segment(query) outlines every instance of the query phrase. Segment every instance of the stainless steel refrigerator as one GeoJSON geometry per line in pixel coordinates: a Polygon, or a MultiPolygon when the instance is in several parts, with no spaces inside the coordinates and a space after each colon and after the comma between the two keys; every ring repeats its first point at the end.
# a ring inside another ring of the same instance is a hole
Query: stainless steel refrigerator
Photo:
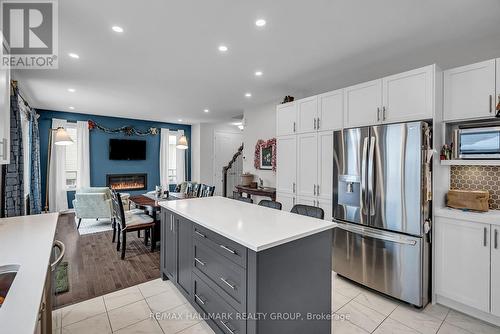
{"type": "Polygon", "coordinates": [[[334,132],[333,216],[340,225],[334,230],[333,255],[333,270],[339,274],[375,290],[420,307],[424,306],[428,303],[430,294],[430,202],[431,178],[430,163],[427,159],[431,151],[431,129],[426,122],[412,122],[342,130],[334,132]]]}

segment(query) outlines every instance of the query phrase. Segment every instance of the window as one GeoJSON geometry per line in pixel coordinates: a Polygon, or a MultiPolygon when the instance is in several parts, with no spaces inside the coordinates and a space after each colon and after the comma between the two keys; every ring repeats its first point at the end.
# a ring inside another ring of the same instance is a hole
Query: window
{"type": "Polygon", "coordinates": [[[177,139],[176,135],[169,135],[169,160],[168,158],[169,163],[168,174],[168,178],[169,184],[174,184],[177,182],[176,163],[176,145],[177,139]]]}
{"type": "Polygon", "coordinates": [[[65,146],[66,152],[66,161],[65,165],[66,175],[66,184],[67,190],[72,190],[76,189],[77,177],[77,172],[78,168],[77,163],[77,131],[75,123],[67,123],[66,129],[68,134],[74,142],[73,144],[65,146]]]}

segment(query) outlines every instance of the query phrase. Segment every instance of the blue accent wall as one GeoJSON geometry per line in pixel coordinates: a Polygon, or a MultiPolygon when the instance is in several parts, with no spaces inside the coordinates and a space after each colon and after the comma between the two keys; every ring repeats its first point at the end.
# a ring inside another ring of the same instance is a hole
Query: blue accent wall
{"type": "MultiPolygon", "coordinates": [[[[90,178],[91,186],[106,186],[106,174],[147,173],[147,191],[151,191],[160,183],[159,168],[160,133],[155,136],[128,136],[124,134],[109,134],[94,128],[90,133],[90,178]],[[141,139],[147,142],[146,160],[132,161],[109,160],[109,142],[111,138],[141,139]]],[[[117,128],[125,126],[132,126],[139,130],[144,131],[152,127],[161,128],[167,128],[171,130],[183,130],[190,144],[191,140],[191,126],[189,125],[158,122],[133,119],[64,112],[45,110],[37,110],[40,116],[39,121],[40,141],[42,200],[42,206],[45,206],[45,197],[48,148],[48,132],[53,118],[64,119],[70,122],[92,120],[107,128],[117,128]]],[[[186,155],[186,165],[187,169],[186,178],[190,180],[191,170],[191,146],[189,145],[186,155]]],[[[68,191],[68,204],[71,209],[74,196],[74,191],[68,191]]],[[[127,191],[132,194],[138,194],[146,192],[142,191],[127,191]]]]}

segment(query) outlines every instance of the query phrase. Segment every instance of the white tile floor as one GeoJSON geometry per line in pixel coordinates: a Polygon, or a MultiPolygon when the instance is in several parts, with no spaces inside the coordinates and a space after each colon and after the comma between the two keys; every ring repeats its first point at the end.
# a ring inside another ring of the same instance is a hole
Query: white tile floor
{"type": "MultiPolygon", "coordinates": [[[[212,334],[213,332],[205,322],[198,317],[196,312],[170,282],[158,279],[152,281],[66,307],[53,312],[54,332],[59,334],[102,333],[137,334],[141,333],[164,334],[212,334]],[[159,312],[165,315],[173,315],[175,319],[165,317],[157,319],[152,316],[152,312],[159,312]]],[[[333,305],[332,309],[336,314],[332,329],[335,334],[367,333],[384,334],[392,333],[423,334],[431,333],[448,334],[487,334],[500,333],[500,328],[491,325],[439,305],[429,305],[423,310],[419,310],[367,290],[344,279],[334,275],[333,305]]]]}

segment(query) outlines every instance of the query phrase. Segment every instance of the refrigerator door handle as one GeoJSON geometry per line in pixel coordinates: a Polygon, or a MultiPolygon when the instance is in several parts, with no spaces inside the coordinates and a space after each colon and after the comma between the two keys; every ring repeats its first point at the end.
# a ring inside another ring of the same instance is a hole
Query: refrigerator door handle
{"type": "Polygon", "coordinates": [[[361,174],[361,182],[360,201],[360,205],[362,214],[366,214],[366,163],[368,144],[368,137],[365,137],[363,141],[362,159],[361,174]]]}
{"type": "Polygon", "coordinates": [[[370,201],[370,216],[376,215],[375,214],[374,191],[374,156],[376,137],[370,137],[370,146],[368,162],[368,194],[370,201]]]}
{"type": "Polygon", "coordinates": [[[403,236],[395,236],[394,233],[390,233],[378,232],[372,231],[366,228],[360,227],[352,226],[342,223],[338,223],[337,228],[345,230],[352,233],[358,234],[364,237],[370,237],[376,239],[378,239],[395,243],[408,245],[413,246],[417,245],[417,241],[403,236]]]}

